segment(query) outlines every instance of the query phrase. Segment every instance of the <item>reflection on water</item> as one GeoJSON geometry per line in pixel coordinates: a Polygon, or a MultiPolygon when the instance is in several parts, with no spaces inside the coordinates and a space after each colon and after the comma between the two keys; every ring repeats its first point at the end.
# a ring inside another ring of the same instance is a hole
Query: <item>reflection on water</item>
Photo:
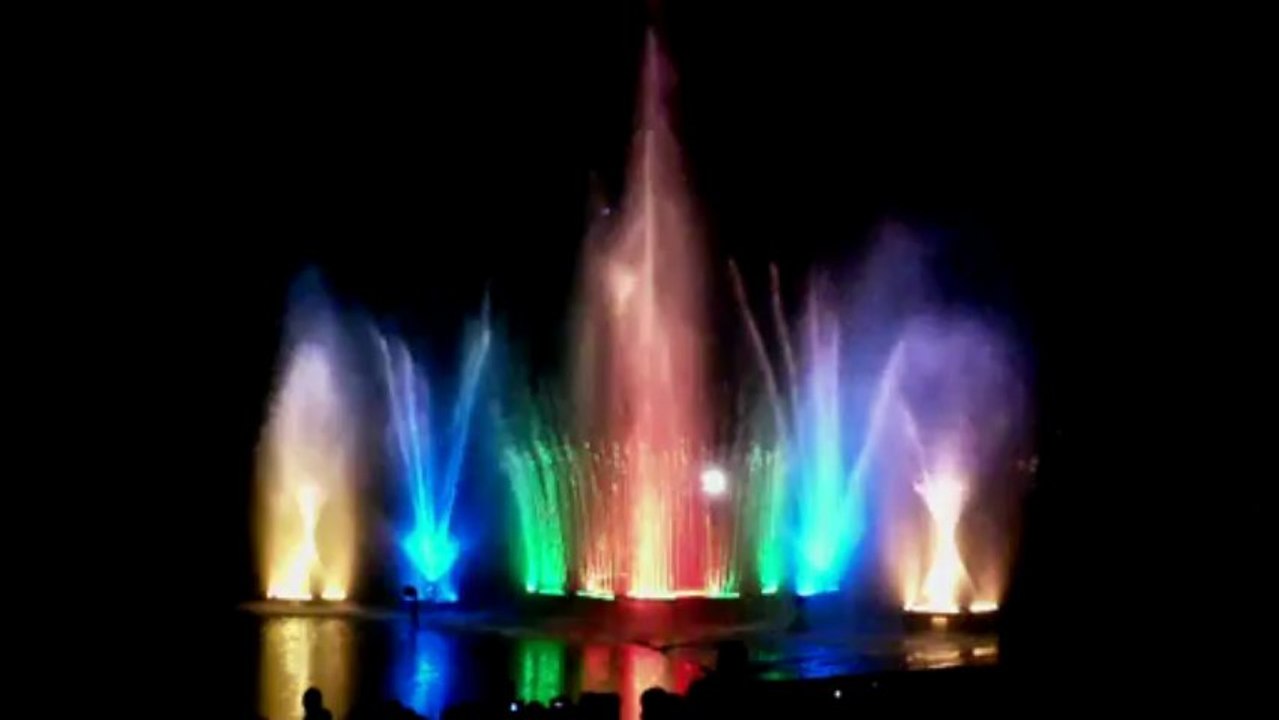
{"type": "Polygon", "coordinates": [[[650,687],[659,686],[667,690],[683,693],[702,670],[692,661],[670,656],[656,650],[636,645],[610,645],[598,644],[570,647],[557,639],[516,639],[516,690],[518,698],[526,702],[538,701],[547,706],[558,695],[579,696],[584,692],[616,692],[620,695],[622,718],[639,719],[641,693],[650,687]],[[568,671],[570,651],[578,668],[575,683],[568,671]]]}
{"type": "Polygon", "coordinates": [[[913,667],[936,669],[961,665],[963,658],[961,650],[951,647],[941,647],[939,648],[926,648],[910,652],[907,657],[907,663],[913,667]]]}
{"type": "MultiPolygon", "coordinates": [[[[583,692],[618,692],[624,719],[638,719],[642,691],[654,686],[684,694],[714,657],[714,643],[687,644],[664,651],[638,644],[578,643],[556,636],[536,636],[413,627],[403,616],[341,617],[314,614],[302,616],[246,616],[247,626],[261,639],[257,694],[257,712],[273,720],[301,718],[301,693],[311,685],[320,688],[335,717],[345,717],[357,706],[394,699],[422,715],[439,719],[447,707],[461,702],[504,699],[512,690],[520,700],[548,705],[559,694],[576,699],[583,692]]],[[[826,677],[889,669],[929,668],[998,662],[998,647],[993,636],[929,632],[903,636],[899,633],[850,635],[829,631],[809,634],[763,633],[752,635],[748,641],[752,660],[764,679],[777,680],[826,677]]]]}
{"type": "Polygon", "coordinates": [[[484,698],[492,699],[512,688],[520,700],[548,705],[559,694],[576,698],[583,692],[617,692],[621,697],[623,719],[639,719],[640,694],[653,685],[683,693],[702,670],[695,662],[636,645],[570,645],[552,638],[498,638],[417,628],[402,620],[376,621],[313,615],[261,618],[261,658],[258,712],[272,720],[302,718],[301,695],[310,686],[318,687],[334,717],[345,717],[358,703],[377,703],[391,697],[418,713],[435,719],[454,703],[484,698]],[[493,671],[503,666],[511,668],[509,678],[493,671]],[[373,676],[385,679],[361,684],[358,679],[373,676]]]}
{"type": "Polygon", "coordinates": [[[349,709],[350,661],[353,640],[351,626],[345,619],[333,617],[276,617],[263,619],[260,686],[259,693],[261,714],[272,719],[302,718],[301,695],[309,686],[322,688],[327,706],[338,716],[344,716],[349,709]]]}
{"type": "Polygon", "coordinates": [[[567,692],[565,669],[565,655],[566,649],[562,643],[544,639],[523,639],[518,642],[517,651],[518,666],[517,671],[517,695],[526,702],[537,701],[547,705],[556,696],[567,692]]]}
{"type": "Polygon", "coordinates": [[[924,634],[907,643],[905,659],[907,667],[914,669],[937,669],[967,665],[975,665],[993,663],[997,661],[998,653],[998,644],[992,639],[963,635],[951,635],[944,633],[924,634]]]}
{"type": "Polygon", "coordinates": [[[417,632],[408,624],[399,627],[395,668],[395,682],[391,694],[403,704],[418,713],[431,718],[438,718],[449,704],[448,691],[452,661],[448,639],[439,633],[422,630],[417,632]]]}
{"type": "Polygon", "coordinates": [[[635,645],[610,646],[595,645],[582,648],[582,670],[578,689],[584,692],[616,692],[620,695],[622,715],[624,719],[638,719],[640,715],[640,697],[644,690],[656,686],[673,692],[684,693],[701,672],[701,668],[690,660],[674,657],[649,648],[635,645]]]}

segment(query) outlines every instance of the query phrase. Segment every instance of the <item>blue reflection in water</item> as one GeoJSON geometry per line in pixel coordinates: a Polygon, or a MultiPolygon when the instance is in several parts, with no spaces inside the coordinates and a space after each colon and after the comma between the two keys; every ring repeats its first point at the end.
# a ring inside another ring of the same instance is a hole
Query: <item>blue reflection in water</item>
{"type": "Polygon", "coordinates": [[[400,702],[418,713],[433,718],[440,717],[448,702],[451,666],[453,662],[450,643],[444,635],[425,629],[416,629],[405,623],[397,635],[393,693],[400,702]]]}

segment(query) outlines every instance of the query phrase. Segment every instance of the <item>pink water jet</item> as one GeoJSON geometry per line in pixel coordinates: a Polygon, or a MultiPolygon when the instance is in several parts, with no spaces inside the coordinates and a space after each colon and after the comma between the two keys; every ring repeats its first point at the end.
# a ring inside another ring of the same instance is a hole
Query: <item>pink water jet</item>
{"type": "Polygon", "coordinates": [[[576,396],[580,432],[595,440],[593,465],[601,474],[593,478],[592,490],[579,498],[589,530],[575,568],[579,585],[590,593],[670,598],[682,594],[716,594],[732,584],[730,516],[715,511],[719,500],[701,493],[701,473],[710,460],[704,341],[706,328],[701,247],[680,169],[679,151],[668,122],[662,93],[669,74],[655,35],[646,39],[638,115],[621,212],[598,240],[586,246],[576,396]]]}

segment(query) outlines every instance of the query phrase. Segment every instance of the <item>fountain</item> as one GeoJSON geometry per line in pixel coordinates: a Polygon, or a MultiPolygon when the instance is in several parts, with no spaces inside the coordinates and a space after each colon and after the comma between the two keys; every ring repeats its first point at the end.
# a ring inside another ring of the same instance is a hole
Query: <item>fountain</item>
{"type": "Polygon", "coordinates": [[[965,590],[969,580],[957,544],[957,529],[967,490],[965,484],[957,478],[944,475],[940,477],[926,477],[922,483],[914,486],[928,511],[932,527],[932,540],[930,544],[930,564],[918,591],[917,599],[906,604],[907,611],[952,614],[959,613],[958,599],[965,590]]]}
{"type": "Polygon", "coordinates": [[[581,332],[584,350],[579,369],[579,425],[611,452],[608,464],[613,523],[596,522],[595,537],[586,538],[589,560],[578,569],[584,590],[597,593],[613,592],[634,597],[671,597],[678,591],[717,592],[725,589],[724,559],[717,556],[710,507],[697,486],[708,445],[708,420],[705,414],[705,362],[700,253],[678,170],[678,152],[663,109],[664,60],[654,35],[647,36],[639,104],[639,123],[621,215],[601,247],[587,247],[587,300],[581,332]]]}
{"type": "Polygon", "coordinates": [[[679,170],[679,153],[667,122],[662,97],[667,70],[655,36],[650,34],[645,49],[636,132],[620,216],[605,230],[603,241],[586,246],[575,408],[571,423],[585,440],[576,440],[548,418],[534,417],[504,451],[503,464],[514,488],[522,534],[526,590],[555,594],[573,590],[596,597],[673,598],[686,595],[728,595],[736,591],[737,513],[741,492],[702,492],[701,477],[708,466],[722,466],[712,447],[706,401],[706,358],[700,250],[679,170]]]}
{"type": "Polygon", "coordinates": [[[582,479],[578,473],[577,448],[559,438],[552,427],[531,404],[523,419],[523,426],[515,433],[508,432],[502,452],[501,465],[513,488],[522,557],[522,583],[526,592],[553,595],[565,595],[569,585],[569,552],[572,545],[571,527],[573,503],[570,495],[574,489],[580,490],[582,479]]]}
{"type": "Polygon", "coordinates": [[[260,447],[258,475],[259,549],[267,598],[286,600],[344,600],[349,593],[354,571],[356,524],[353,495],[355,439],[350,401],[343,385],[343,347],[341,331],[316,279],[307,276],[295,286],[284,352],[284,364],[260,447]]]}
{"type": "MultiPolygon", "coordinates": [[[[862,560],[873,542],[891,578],[893,611],[928,627],[990,620],[999,607],[1012,528],[1006,462],[1024,418],[1019,376],[1006,338],[986,323],[923,303],[918,257],[907,243],[887,242],[869,258],[865,278],[840,288],[816,277],[790,326],[776,266],[770,267],[765,333],[751,308],[742,274],[731,260],[727,271],[758,373],[730,405],[715,391],[702,250],[662,96],[670,75],[655,35],[644,46],[635,131],[620,208],[603,213],[584,246],[570,390],[540,386],[519,400],[515,414],[495,413],[497,467],[509,484],[515,519],[510,528],[521,587],[527,594],[623,600],[615,604],[536,598],[493,606],[440,608],[421,622],[418,612],[341,603],[353,595],[363,508],[379,507],[386,491],[396,527],[388,535],[408,599],[456,602],[468,540],[458,522],[466,466],[475,410],[493,345],[486,298],[479,329],[465,347],[452,405],[443,418],[423,361],[399,335],[374,331],[353,363],[352,345],[313,275],[295,285],[277,381],[259,452],[257,524],[264,595],[261,623],[262,710],[283,716],[305,686],[319,682],[342,712],[380,671],[359,654],[392,649],[391,693],[431,717],[476,690],[471,680],[511,680],[520,699],[546,703],[564,693],[618,691],[624,717],[638,717],[640,694],[651,685],[687,690],[714,639],[740,637],[776,669],[792,663],[797,677],[826,672],[993,661],[999,650],[989,637],[863,633],[867,595],[811,603],[769,600],[670,604],[628,601],[742,597],[792,591],[799,596],[882,590],[862,560]],[[362,486],[362,431],[386,441],[388,484],[362,486]],[[386,422],[360,423],[367,402],[385,412],[386,422]],[[377,388],[361,387],[355,369],[370,369],[377,388]],[[506,679],[490,651],[510,653],[506,679]],[[817,613],[817,606],[854,609],[841,615],[817,613]]],[[[478,509],[494,519],[502,504],[482,501],[478,509]]]]}
{"type": "Polygon", "coordinates": [[[918,319],[904,332],[897,349],[902,363],[888,379],[903,462],[896,470],[897,489],[888,493],[889,541],[886,546],[897,572],[905,612],[933,617],[990,613],[997,609],[1007,559],[1001,548],[1009,532],[1007,516],[999,512],[996,501],[1011,494],[1011,474],[1005,466],[1010,445],[1021,425],[1022,391],[1008,344],[995,330],[975,320],[952,317],[930,317],[918,319]],[[965,528],[966,517],[975,521],[965,528]]]}
{"type": "Polygon", "coordinates": [[[443,462],[438,461],[431,430],[429,387],[426,376],[403,342],[378,334],[377,340],[387,392],[394,460],[397,473],[407,491],[411,516],[408,527],[400,544],[411,570],[404,584],[414,588],[421,599],[433,602],[452,602],[457,600],[454,570],[461,550],[452,529],[453,514],[479,382],[491,342],[486,303],[480,330],[466,357],[456,401],[441,451],[443,462]]]}
{"type": "MultiPolygon", "coordinates": [[[[778,269],[770,267],[773,323],[786,372],[784,385],[779,380],[746,294],[745,285],[735,264],[730,261],[729,269],[738,305],[763,377],[777,434],[785,447],[784,481],[770,487],[770,532],[757,535],[762,559],[780,542],[788,547],[795,592],[802,597],[838,591],[852,556],[864,534],[866,522],[866,498],[869,470],[883,418],[882,392],[876,392],[866,419],[858,415],[858,408],[849,408],[849,363],[841,361],[840,317],[822,291],[811,290],[803,326],[803,353],[795,353],[781,298],[778,269]],[[783,506],[790,506],[793,523],[783,534],[777,521],[783,506]]],[[[780,559],[760,560],[761,587],[767,595],[780,585],[780,559]]]]}

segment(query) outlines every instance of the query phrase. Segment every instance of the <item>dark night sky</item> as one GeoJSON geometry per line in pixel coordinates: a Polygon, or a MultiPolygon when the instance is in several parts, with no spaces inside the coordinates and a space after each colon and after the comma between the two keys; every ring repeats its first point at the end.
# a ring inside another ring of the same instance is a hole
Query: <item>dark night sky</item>
{"type": "MultiPolygon", "coordinates": [[[[304,267],[319,267],[336,296],[398,322],[450,364],[461,321],[473,314],[486,287],[512,341],[535,367],[557,367],[592,189],[616,197],[631,130],[635,80],[646,15],[644,3],[585,2],[572,9],[553,3],[524,4],[517,10],[480,3],[376,23],[306,10],[306,14],[186,18],[181,30],[118,47],[127,61],[80,69],[99,90],[86,103],[99,118],[88,181],[113,190],[87,212],[130,242],[116,253],[142,277],[108,281],[126,297],[118,343],[134,346],[117,360],[154,389],[159,402],[134,431],[156,465],[127,485],[141,508],[161,504],[179,511],[145,512],[161,525],[120,529],[148,553],[166,535],[196,538],[190,571],[174,581],[223,606],[244,597],[249,550],[246,521],[255,444],[271,384],[288,285],[304,267]]],[[[1046,17],[922,19],[829,7],[802,10],[787,3],[749,12],[735,2],[687,2],[669,9],[660,23],[678,76],[676,121],[712,258],[736,257],[757,280],[771,259],[798,281],[813,267],[848,268],[883,222],[904,222],[936,243],[946,296],[1005,315],[1031,353],[1041,453],[1061,463],[1041,479],[1038,536],[1027,539],[1031,583],[1061,583],[1065,554],[1055,534],[1083,492],[1051,474],[1073,475],[1070,443],[1088,409],[1078,393],[1091,352],[1082,344],[1080,274],[1117,235],[1106,226],[1122,180],[1107,163],[1132,129],[1118,118],[1130,82],[1114,42],[1088,22],[1046,17]]]]}

